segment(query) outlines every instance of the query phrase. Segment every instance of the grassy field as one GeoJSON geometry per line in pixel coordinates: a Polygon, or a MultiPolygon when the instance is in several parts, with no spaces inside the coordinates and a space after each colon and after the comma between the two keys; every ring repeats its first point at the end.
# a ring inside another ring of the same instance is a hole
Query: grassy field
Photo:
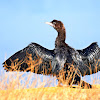
{"type": "Polygon", "coordinates": [[[51,87],[41,88],[25,89],[17,89],[1,90],[0,93],[0,100],[100,100],[100,85],[97,85],[99,86],[92,89],[85,89],[77,88],[61,87],[51,87]]]}
{"type": "Polygon", "coordinates": [[[27,75],[26,74],[27,78],[27,80],[23,74],[24,73],[14,72],[10,72],[8,73],[2,74],[4,75],[0,77],[0,100],[100,100],[100,85],[93,85],[93,88],[91,89],[83,89],[77,86],[75,88],[73,87],[71,88],[67,86],[57,87],[55,84],[55,87],[49,87],[49,85],[46,87],[45,88],[45,83],[46,85],[48,81],[48,84],[50,84],[50,81],[47,80],[50,80],[50,77],[49,79],[45,79],[42,83],[40,80],[39,82],[40,78],[35,76],[36,78],[31,82],[29,81],[33,79],[32,78],[33,74],[31,73],[27,75]],[[37,87],[36,85],[38,80],[39,84],[37,87]]]}

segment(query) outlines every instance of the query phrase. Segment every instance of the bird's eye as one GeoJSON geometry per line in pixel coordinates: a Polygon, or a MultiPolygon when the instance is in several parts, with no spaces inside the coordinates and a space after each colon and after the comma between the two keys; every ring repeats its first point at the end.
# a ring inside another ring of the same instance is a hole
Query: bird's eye
{"type": "Polygon", "coordinates": [[[56,23],[57,22],[53,22],[54,26],[56,23]]]}

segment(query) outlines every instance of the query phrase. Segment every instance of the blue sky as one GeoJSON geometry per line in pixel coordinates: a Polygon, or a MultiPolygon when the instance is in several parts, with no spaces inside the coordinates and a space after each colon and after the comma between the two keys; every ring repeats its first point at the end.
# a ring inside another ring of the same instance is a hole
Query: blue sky
{"type": "MultiPolygon", "coordinates": [[[[53,49],[54,48],[54,44],[57,33],[53,28],[48,25],[45,24],[46,21],[51,21],[54,19],[61,20],[64,24],[65,25],[67,34],[66,35],[66,43],[67,43],[71,46],[76,49],[80,49],[84,48],[89,45],[93,42],[97,41],[100,47],[100,0],[40,0],[0,0],[0,69],[2,69],[3,71],[2,63],[4,59],[9,57],[16,52],[21,49],[22,49],[30,43],[35,42],[49,49],[53,49]]],[[[100,73],[97,74],[100,75],[100,73]]]]}

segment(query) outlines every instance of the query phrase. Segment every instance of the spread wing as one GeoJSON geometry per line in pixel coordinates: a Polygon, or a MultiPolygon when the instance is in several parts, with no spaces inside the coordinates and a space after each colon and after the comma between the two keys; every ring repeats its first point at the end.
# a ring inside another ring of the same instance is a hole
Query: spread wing
{"type": "Polygon", "coordinates": [[[21,71],[31,71],[38,74],[51,74],[51,69],[52,71],[51,64],[51,60],[52,60],[54,56],[54,52],[53,50],[49,50],[43,47],[38,44],[34,43],[29,44],[26,48],[25,48],[17,52],[9,58],[3,63],[3,67],[4,67],[6,71],[18,71],[16,70],[21,71]]]}
{"type": "Polygon", "coordinates": [[[89,46],[86,48],[82,50],[77,50],[81,56],[82,58],[83,64],[85,65],[79,66],[80,73],[81,71],[82,76],[87,75],[89,75],[97,72],[100,71],[100,58],[99,60],[100,56],[100,49],[96,42],[93,43],[89,46]]]}

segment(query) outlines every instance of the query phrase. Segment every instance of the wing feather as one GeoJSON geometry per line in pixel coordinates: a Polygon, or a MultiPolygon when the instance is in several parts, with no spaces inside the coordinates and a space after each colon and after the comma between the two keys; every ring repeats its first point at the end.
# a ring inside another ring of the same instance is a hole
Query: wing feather
{"type": "Polygon", "coordinates": [[[82,76],[87,75],[89,75],[97,72],[100,71],[100,49],[97,43],[95,42],[93,43],[89,46],[86,48],[82,50],[77,50],[81,56],[83,60],[83,65],[78,67],[80,68],[79,69],[82,74],[82,76]],[[83,70],[84,69],[86,70],[83,70]]]}
{"type": "Polygon", "coordinates": [[[50,74],[52,69],[51,66],[51,60],[52,60],[54,56],[54,52],[53,50],[49,50],[43,47],[38,44],[34,43],[29,44],[26,48],[25,48],[17,52],[9,58],[3,63],[3,67],[4,67],[6,71],[18,71],[16,70],[21,71],[31,71],[38,74],[44,74],[42,73],[46,74],[50,74]]]}

